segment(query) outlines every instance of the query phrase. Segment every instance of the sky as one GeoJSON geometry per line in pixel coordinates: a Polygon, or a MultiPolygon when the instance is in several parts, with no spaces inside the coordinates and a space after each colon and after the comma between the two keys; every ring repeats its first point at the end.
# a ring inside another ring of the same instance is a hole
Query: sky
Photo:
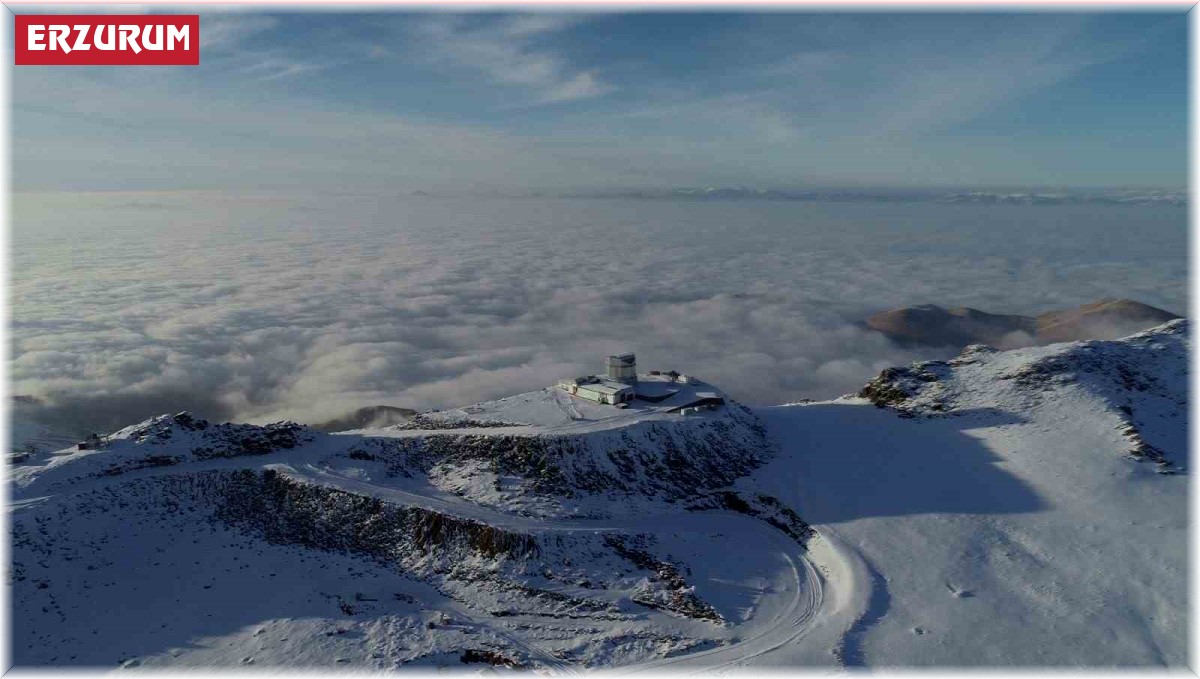
{"type": "Polygon", "coordinates": [[[430,13],[202,13],[200,67],[85,68],[12,67],[12,177],[16,190],[569,190],[598,187],[757,186],[1183,187],[1186,181],[1186,13],[872,14],[800,13],[470,14],[430,13]]]}

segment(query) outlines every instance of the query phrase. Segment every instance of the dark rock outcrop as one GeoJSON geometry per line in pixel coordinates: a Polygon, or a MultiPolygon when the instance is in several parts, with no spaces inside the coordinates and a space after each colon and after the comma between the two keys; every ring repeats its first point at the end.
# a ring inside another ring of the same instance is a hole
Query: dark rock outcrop
{"type": "Polygon", "coordinates": [[[752,412],[737,404],[730,404],[725,417],[679,424],[655,422],[639,423],[607,437],[577,435],[435,434],[404,438],[365,438],[346,451],[348,458],[383,461],[391,474],[405,476],[444,468],[460,472],[470,464],[483,464],[494,474],[523,478],[526,491],[561,496],[612,492],[644,495],[677,501],[728,485],[768,459],[775,447],[765,429],[752,412]]]}
{"type": "Polygon", "coordinates": [[[802,546],[807,547],[808,541],[817,532],[793,510],[773,496],[760,494],[744,495],[732,490],[723,490],[700,497],[688,504],[687,508],[691,511],[718,510],[729,510],[760,519],[779,530],[802,546]]]}
{"type": "Polygon", "coordinates": [[[186,412],[159,416],[105,438],[107,443],[117,439],[127,439],[137,444],[156,446],[176,443],[178,439],[187,437],[191,455],[197,460],[255,455],[263,455],[294,448],[313,439],[312,431],[303,425],[289,421],[276,422],[262,426],[236,423],[212,423],[186,412]]]}
{"type": "Polygon", "coordinates": [[[532,536],[504,530],[482,523],[416,507],[395,505],[379,499],[301,482],[269,470],[238,470],[227,473],[229,480],[222,490],[216,516],[227,523],[260,533],[269,542],[300,545],[317,549],[349,552],[402,563],[416,555],[428,554],[436,550],[478,554],[490,558],[526,559],[537,557],[538,543],[532,536]]]}
{"type": "Polygon", "coordinates": [[[723,619],[716,609],[696,595],[693,587],[689,586],[675,565],[658,559],[640,546],[638,536],[626,536],[610,535],[605,538],[606,543],[620,556],[639,568],[652,571],[655,575],[631,597],[633,602],[646,607],[663,610],[685,617],[698,619],[716,623],[724,623],[723,619]]]}

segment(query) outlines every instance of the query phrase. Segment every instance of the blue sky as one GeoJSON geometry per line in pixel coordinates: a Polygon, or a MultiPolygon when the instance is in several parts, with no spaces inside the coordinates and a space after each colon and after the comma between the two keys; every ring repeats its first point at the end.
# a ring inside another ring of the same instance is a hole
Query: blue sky
{"type": "Polygon", "coordinates": [[[491,14],[238,13],[201,15],[202,65],[197,68],[12,68],[13,180],[18,189],[296,188],[433,190],[459,188],[511,190],[694,185],[813,186],[1184,186],[1187,177],[1187,23],[1185,13],[870,14],[789,13],[491,14]]]}

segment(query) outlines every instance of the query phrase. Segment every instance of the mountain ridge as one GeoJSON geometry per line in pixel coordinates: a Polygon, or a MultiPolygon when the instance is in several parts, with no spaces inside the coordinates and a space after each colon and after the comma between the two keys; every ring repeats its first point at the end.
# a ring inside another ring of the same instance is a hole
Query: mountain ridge
{"type": "Polygon", "coordinates": [[[263,426],[209,423],[185,413],[155,417],[102,438],[93,449],[38,455],[10,471],[15,661],[19,664],[168,667],[273,665],[380,669],[484,663],[566,674],[580,668],[709,669],[763,664],[795,666],[1039,664],[1088,666],[1183,664],[1186,588],[1186,434],[1188,321],[1178,320],[1120,340],[1078,342],[1006,351],[973,345],[954,358],[886,370],[855,396],[788,406],[747,408],[730,400],[718,410],[681,416],[658,404],[623,410],[574,401],[552,388],[440,413],[390,427],[329,433],[289,422],[263,426]],[[1112,555],[1100,568],[1090,555],[1112,555]]]}

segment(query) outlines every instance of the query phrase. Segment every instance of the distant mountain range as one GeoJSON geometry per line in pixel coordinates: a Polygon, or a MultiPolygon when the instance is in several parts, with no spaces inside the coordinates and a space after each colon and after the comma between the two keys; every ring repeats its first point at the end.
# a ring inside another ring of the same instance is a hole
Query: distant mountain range
{"type": "Polygon", "coordinates": [[[980,190],[848,188],[783,189],[744,187],[683,187],[672,189],[620,189],[571,192],[558,195],[565,197],[733,201],[744,200],[845,202],[920,202],[954,204],[1066,205],[1081,204],[1142,206],[1157,205],[1183,206],[1187,204],[1187,191],[1160,189],[1050,190],[1046,189],[1011,190],[980,190]]]}
{"type": "Polygon", "coordinates": [[[1070,341],[1116,339],[1180,317],[1170,312],[1129,299],[1103,299],[1077,308],[1048,312],[1035,316],[994,314],[967,307],[944,308],[933,304],[896,309],[876,314],[866,319],[865,325],[899,343],[907,345],[950,346],[958,348],[971,344],[986,344],[1005,349],[1070,341]]]}

